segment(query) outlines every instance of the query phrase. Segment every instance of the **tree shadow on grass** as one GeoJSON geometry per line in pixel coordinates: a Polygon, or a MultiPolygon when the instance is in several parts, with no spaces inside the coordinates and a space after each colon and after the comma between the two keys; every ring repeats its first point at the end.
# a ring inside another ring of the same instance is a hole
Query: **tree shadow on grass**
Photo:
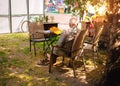
{"type": "Polygon", "coordinates": [[[65,65],[64,66],[62,65],[63,66],[57,65],[56,66],[52,68],[52,73],[49,74],[52,76],[54,76],[60,79],[62,79],[63,82],[67,83],[67,86],[89,86],[88,81],[87,83],[85,79],[86,75],[85,70],[84,72],[81,64],[79,67],[77,65],[76,71],[77,77],[75,78],[74,79],[73,72],[72,68],[69,67],[65,65]]]}

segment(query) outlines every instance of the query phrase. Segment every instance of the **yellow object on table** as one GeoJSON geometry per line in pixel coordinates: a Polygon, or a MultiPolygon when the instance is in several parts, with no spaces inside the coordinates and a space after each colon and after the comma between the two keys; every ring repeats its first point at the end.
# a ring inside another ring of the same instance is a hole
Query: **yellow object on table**
{"type": "Polygon", "coordinates": [[[58,28],[54,26],[50,28],[50,31],[58,35],[62,33],[62,32],[63,31],[58,28]]]}

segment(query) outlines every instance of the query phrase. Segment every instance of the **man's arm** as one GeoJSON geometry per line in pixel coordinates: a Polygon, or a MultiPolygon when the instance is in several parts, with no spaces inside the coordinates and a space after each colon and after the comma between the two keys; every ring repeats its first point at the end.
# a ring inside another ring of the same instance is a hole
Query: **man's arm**
{"type": "Polygon", "coordinates": [[[69,34],[64,31],[60,36],[58,41],[57,44],[57,45],[61,47],[62,46],[64,45],[68,35],[69,34]]]}

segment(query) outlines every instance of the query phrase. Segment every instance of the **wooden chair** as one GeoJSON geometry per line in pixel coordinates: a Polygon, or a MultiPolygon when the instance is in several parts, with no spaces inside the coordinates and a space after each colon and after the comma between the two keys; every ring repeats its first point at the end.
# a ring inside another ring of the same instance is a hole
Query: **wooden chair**
{"type": "Polygon", "coordinates": [[[96,54],[95,56],[96,53],[98,58],[98,46],[99,40],[103,30],[103,25],[99,26],[101,27],[95,29],[95,34],[92,41],[85,41],[84,46],[84,51],[87,50],[92,50],[93,53],[94,65],[96,68],[96,60],[95,62],[96,58],[96,54]]]}
{"type": "MultiPolygon", "coordinates": [[[[64,59],[64,57],[70,57],[71,60],[71,63],[73,68],[73,73],[75,78],[76,77],[75,66],[74,62],[76,58],[80,57],[82,55],[82,52],[83,52],[83,43],[84,43],[84,40],[86,36],[88,31],[87,29],[85,30],[80,31],[77,34],[73,42],[72,49],[71,50],[69,50],[65,48],[61,48],[62,47],[54,46],[52,47],[52,51],[51,51],[50,63],[49,63],[49,73],[51,73],[51,70],[53,65],[52,63],[53,63],[53,58],[52,58],[53,51],[55,47],[59,48],[65,52],[66,52],[66,55],[65,56],[63,56],[63,59],[64,59]]],[[[64,61],[64,60],[63,61],[64,61]]]]}
{"type": "Polygon", "coordinates": [[[29,38],[30,46],[30,50],[31,52],[32,44],[33,42],[34,52],[35,57],[36,55],[36,43],[44,42],[43,43],[43,50],[45,50],[45,45],[48,40],[48,37],[47,39],[48,35],[46,38],[45,35],[45,34],[40,33],[40,31],[44,31],[44,27],[42,23],[38,22],[30,22],[28,23],[29,33],[29,38]]]}

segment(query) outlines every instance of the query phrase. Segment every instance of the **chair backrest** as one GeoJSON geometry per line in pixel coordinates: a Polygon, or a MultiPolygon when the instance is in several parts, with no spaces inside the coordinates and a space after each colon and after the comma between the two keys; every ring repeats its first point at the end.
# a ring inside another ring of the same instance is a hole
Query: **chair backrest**
{"type": "Polygon", "coordinates": [[[73,43],[72,49],[73,53],[71,54],[73,58],[81,53],[81,51],[82,51],[85,38],[88,32],[88,29],[80,31],[77,33],[77,34],[73,43]]]}
{"type": "Polygon", "coordinates": [[[39,22],[29,22],[28,25],[30,38],[44,38],[44,34],[36,33],[40,30],[44,30],[43,24],[39,22]]]}
{"type": "Polygon", "coordinates": [[[93,42],[94,45],[98,45],[99,40],[102,33],[104,27],[102,26],[104,25],[100,26],[100,27],[95,29],[95,34],[93,42]]]}

